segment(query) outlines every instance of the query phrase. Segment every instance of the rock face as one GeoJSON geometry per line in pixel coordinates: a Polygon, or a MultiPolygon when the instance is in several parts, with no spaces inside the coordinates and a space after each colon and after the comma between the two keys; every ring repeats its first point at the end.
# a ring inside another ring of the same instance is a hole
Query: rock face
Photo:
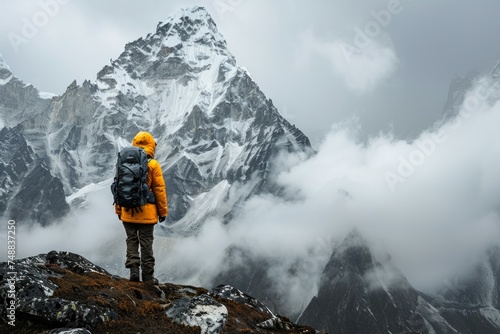
{"type": "Polygon", "coordinates": [[[4,306],[0,312],[2,319],[0,326],[1,332],[26,333],[133,333],[141,332],[154,333],[286,333],[317,333],[312,328],[293,324],[287,319],[274,314],[258,301],[229,286],[221,286],[209,291],[202,288],[169,284],[152,285],[128,280],[114,276],[80,256],[72,253],[52,251],[52,252],[7,263],[0,263],[0,304],[4,306]],[[9,312],[10,301],[14,301],[15,311],[9,312]]]}
{"type": "Polygon", "coordinates": [[[282,117],[244,68],[239,67],[212,19],[203,7],[195,7],[177,12],[158,25],[155,32],[126,45],[122,54],[99,72],[95,82],[86,81],[81,85],[73,82],[63,95],[43,100],[36,89],[15,78],[6,65],[0,69],[0,120],[10,127],[21,125],[20,130],[28,143],[63,184],[66,195],[70,195],[90,183],[97,183],[113,177],[117,150],[128,144],[139,129],[151,132],[158,143],[156,158],[162,165],[169,195],[170,212],[167,223],[175,223],[173,230],[179,233],[190,234],[211,214],[230,219],[234,207],[251,194],[262,192],[278,192],[277,188],[269,176],[273,159],[281,152],[302,152],[307,155],[312,153],[308,137],[282,117]],[[236,185],[245,185],[245,191],[229,191],[236,185]]]}
{"type": "Polygon", "coordinates": [[[187,326],[200,327],[202,333],[222,333],[228,314],[227,308],[209,295],[205,294],[191,298],[187,297],[175,300],[170,308],[166,313],[168,317],[174,320],[174,322],[187,326]]]}
{"type": "Polygon", "coordinates": [[[31,147],[24,138],[21,127],[14,128],[4,128],[0,130],[0,212],[4,213],[5,218],[17,221],[35,221],[43,225],[47,225],[62,217],[69,212],[69,206],[66,201],[62,183],[57,177],[53,176],[45,162],[36,155],[31,147]]]}

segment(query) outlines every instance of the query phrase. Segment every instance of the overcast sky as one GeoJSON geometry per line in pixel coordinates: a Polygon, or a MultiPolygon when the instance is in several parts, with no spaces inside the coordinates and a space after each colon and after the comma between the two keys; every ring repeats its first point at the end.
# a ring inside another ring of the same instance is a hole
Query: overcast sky
{"type": "Polygon", "coordinates": [[[363,133],[374,134],[380,131],[393,131],[399,138],[413,138],[439,118],[446,99],[450,81],[455,74],[464,75],[471,71],[488,72],[500,58],[500,46],[498,42],[500,3],[496,0],[419,0],[362,0],[356,1],[306,0],[171,0],[120,1],[74,0],[30,0],[16,1],[0,0],[0,52],[15,74],[43,91],[61,94],[75,78],[80,84],[84,79],[94,80],[98,71],[121,53],[125,44],[154,31],[157,24],[179,8],[202,4],[210,12],[240,65],[247,68],[261,88],[283,115],[305,132],[317,146],[335,123],[358,119],[363,133]]]}

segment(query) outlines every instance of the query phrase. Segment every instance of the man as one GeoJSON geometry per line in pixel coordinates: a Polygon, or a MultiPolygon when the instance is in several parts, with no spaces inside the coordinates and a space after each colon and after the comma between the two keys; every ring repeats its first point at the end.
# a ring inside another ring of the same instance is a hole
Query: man
{"type": "Polygon", "coordinates": [[[168,214],[167,198],[166,189],[161,167],[159,163],[154,159],[155,149],[157,145],[152,135],[147,132],[140,132],[133,138],[132,145],[143,148],[148,156],[148,168],[147,183],[155,198],[155,203],[148,203],[141,207],[137,210],[124,208],[115,203],[115,210],[119,218],[123,223],[127,237],[126,241],[127,249],[125,266],[130,269],[130,281],[139,281],[139,268],[142,267],[142,281],[146,283],[158,284],[158,280],[154,276],[154,270],[155,260],[153,254],[153,233],[155,224],[159,221],[163,222],[166,218],[168,214]],[[140,246],[140,255],[139,252],[139,244],[140,246]]]}

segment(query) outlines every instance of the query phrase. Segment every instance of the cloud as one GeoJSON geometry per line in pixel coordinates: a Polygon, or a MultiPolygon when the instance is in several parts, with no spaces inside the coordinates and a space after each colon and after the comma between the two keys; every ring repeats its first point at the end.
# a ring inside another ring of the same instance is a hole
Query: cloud
{"type": "Polygon", "coordinates": [[[75,252],[92,259],[106,256],[102,252],[102,247],[118,236],[124,240],[125,236],[122,225],[117,218],[112,205],[113,201],[109,187],[109,183],[104,183],[88,187],[93,189],[88,191],[86,207],[71,212],[63,221],[55,222],[47,227],[43,227],[37,224],[17,224],[16,233],[17,248],[15,257],[20,258],[48,252],[54,250],[75,252]]]}
{"type": "Polygon", "coordinates": [[[394,72],[398,63],[398,59],[393,48],[383,45],[378,41],[367,37],[362,48],[357,47],[342,40],[337,39],[330,41],[324,41],[317,37],[312,30],[307,30],[300,35],[300,46],[297,56],[297,62],[301,67],[309,63],[314,55],[324,58],[328,63],[333,73],[342,79],[347,87],[354,92],[361,93],[372,91],[382,82],[391,76],[394,72]]]}
{"type": "Polygon", "coordinates": [[[281,216],[280,210],[293,221],[287,224],[287,234],[303,235],[301,241],[292,240],[291,244],[309,247],[314,243],[315,237],[330,236],[340,239],[355,225],[369,239],[378,243],[392,255],[395,262],[418,288],[429,288],[451,275],[464,270],[483,254],[486,248],[499,240],[500,232],[499,208],[500,184],[494,173],[500,166],[500,139],[494,126],[500,119],[500,103],[489,107],[484,105],[466,119],[450,121],[438,129],[423,133],[415,142],[395,141],[389,135],[372,139],[368,144],[357,143],[355,134],[349,129],[335,129],[324,141],[315,157],[281,175],[281,182],[294,189],[299,189],[306,199],[291,210],[283,210],[277,204],[266,208],[268,217],[281,216]],[[404,180],[393,189],[384,176],[389,171],[396,171],[401,163],[401,158],[407,159],[414,152],[420,152],[424,158],[404,180]],[[437,144],[431,154],[425,156],[419,143],[438,132],[447,139],[437,144]]]}

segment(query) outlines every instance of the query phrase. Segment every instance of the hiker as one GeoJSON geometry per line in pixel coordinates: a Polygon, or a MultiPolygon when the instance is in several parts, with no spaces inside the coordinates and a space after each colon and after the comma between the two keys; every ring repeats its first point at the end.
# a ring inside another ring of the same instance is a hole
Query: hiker
{"type": "Polygon", "coordinates": [[[137,208],[124,208],[115,203],[115,210],[119,218],[123,223],[127,235],[126,244],[127,246],[125,267],[130,269],[130,281],[139,281],[139,269],[141,266],[142,272],[142,281],[146,283],[158,284],[158,280],[154,276],[154,271],[155,259],[153,255],[153,233],[155,224],[159,221],[164,222],[168,214],[167,199],[166,189],[161,167],[160,165],[154,158],[155,149],[157,145],[152,135],[147,132],[139,132],[134,138],[132,142],[132,146],[140,147],[146,152],[148,160],[147,164],[148,168],[147,180],[147,184],[154,197],[152,201],[149,200],[145,205],[137,208]]]}

